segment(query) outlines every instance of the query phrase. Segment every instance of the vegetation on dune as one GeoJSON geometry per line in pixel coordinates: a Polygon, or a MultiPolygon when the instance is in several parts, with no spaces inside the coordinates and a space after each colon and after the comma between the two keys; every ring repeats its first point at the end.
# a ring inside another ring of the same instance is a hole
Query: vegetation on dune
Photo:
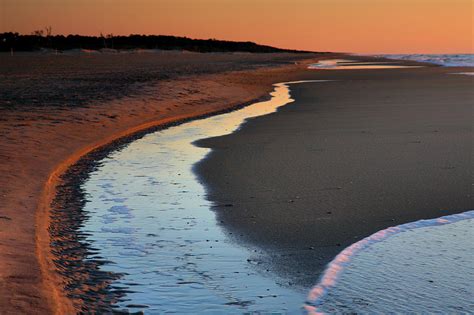
{"type": "Polygon", "coordinates": [[[52,35],[51,28],[47,27],[44,31],[40,30],[35,31],[30,35],[22,35],[18,33],[9,32],[0,34],[0,51],[8,52],[11,51],[34,51],[44,49],[52,49],[60,51],[75,49],[85,49],[89,50],[112,49],[123,50],[140,49],[183,50],[197,52],[245,52],[264,53],[287,52],[306,52],[295,50],[281,49],[269,46],[261,45],[251,42],[238,42],[210,39],[191,39],[186,37],[182,37],[158,35],[138,35],[134,34],[127,36],[115,36],[112,34],[96,36],[68,35],[52,35]]]}

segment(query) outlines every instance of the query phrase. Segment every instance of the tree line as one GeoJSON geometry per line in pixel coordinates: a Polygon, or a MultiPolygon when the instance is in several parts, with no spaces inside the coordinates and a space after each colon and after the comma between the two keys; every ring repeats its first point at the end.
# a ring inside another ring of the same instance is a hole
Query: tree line
{"type": "Polygon", "coordinates": [[[249,52],[258,53],[295,52],[302,53],[307,51],[283,49],[257,44],[253,42],[239,42],[211,39],[193,39],[185,37],[181,37],[160,35],[142,35],[134,34],[127,36],[116,36],[112,34],[96,36],[70,35],[51,35],[51,28],[46,28],[45,31],[41,30],[35,31],[29,35],[24,35],[12,32],[4,33],[0,33],[0,51],[6,52],[13,51],[35,51],[43,49],[52,49],[60,51],[75,49],[86,49],[90,50],[111,49],[123,50],[142,49],[181,50],[196,52],[249,52]]]}

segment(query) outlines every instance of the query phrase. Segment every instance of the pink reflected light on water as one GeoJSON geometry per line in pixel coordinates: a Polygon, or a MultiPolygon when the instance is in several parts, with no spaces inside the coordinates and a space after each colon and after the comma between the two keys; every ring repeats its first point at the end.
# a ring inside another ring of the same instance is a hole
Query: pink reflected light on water
{"type": "Polygon", "coordinates": [[[321,300],[327,293],[330,288],[335,286],[339,277],[348,263],[354,255],[373,244],[384,240],[393,235],[418,228],[443,225],[457,222],[463,220],[474,218],[474,209],[463,213],[446,216],[434,219],[416,221],[385,229],[375,233],[368,237],[351,245],[338,254],[332,262],[328,266],[322,276],[319,283],[311,289],[308,295],[307,301],[304,307],[308,314],[313,315],[325,314],[317,309],[321,304],[321,300]]]}

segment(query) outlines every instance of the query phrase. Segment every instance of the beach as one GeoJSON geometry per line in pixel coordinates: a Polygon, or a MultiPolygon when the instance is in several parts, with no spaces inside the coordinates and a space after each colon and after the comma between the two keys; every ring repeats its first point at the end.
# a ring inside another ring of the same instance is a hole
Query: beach
{"type": "Polygon", "coordinates": [[[160,125],[237,107],[268,95],[274,81],[285,81],[301,75],[309,62],[303,59],[313,58],[313,62],[322,56],[299,54],[197,54],[177,52],[113,55],[105,54],[61,56],[34,54],[3,55],[0,59],[1,77],[1,114],[0,130],[2,137],[0,148],[2,181],[0,187],[0,306],[4,314],[25,313],[68,313],[73,309],[71,302],[66,298],[52,260],[49,243],[49,206],[55,195],[55,188],[61,175],[82,156],[94,149],[110,143],[119,138],[160,125]]]}
{"type": "MultiPolygon", "coordinates": [[[[301,80],[330,80],[322,84],[307,83],[291,86],[291,93],[296,101],[275,113],[250,120],[236,132],[223,137],[200,140],[198,144],[213,151],[194,168],[207,189],[207,198],[218,206],[213,208],[224,231],[237,244],[265,249],[258,264],[287,280],[286,286],[310,287],[315,284],[325,265],[345,247],[383,228],[424,218],[431,218],[472,209],[471,193],[472,158],[468,149],[472,144],[472,77],[449,73],[466,72],[470,69],[433,67],[377,70],[307,70],[308,64],[336,55],[246,54],[169,54],[125,57],[79,56],[66,57],[46,56],[39,62],[30,56],[19,56],[22,60],[2,59],[2,85],[7,93],[3,94],[1,131],[3,138],[0,152],[2,160],[0,236],[0,305],[6,314],[35,309],[37,313],[69,313],[75,308],[62,290],[64,282],[55,270],[50,249],[49,221],[50,207],[62,175],[83,156],[95,149],[106,147],[114,148],[114,140],[153,130],[160,126],[237,108],[268,97],[274,83],[301,80]],[[31,62],[29,67],[18,67],[26,61],[31,62]]],[[[405,65],[422,65],[407,61],[405,65]]],[[[378,60],[358,56],[362,60],[378,60]]]]}
{"type": "Polygon", "coordinates": [[[87,314],[308,314],[423,313],[436,314],[468,313],[473,310],[474,272],[472,261],[474,248],[473,151],[474,60],[472,0],[432,1],[425,0],[361,1],[295,0],[124,0],[116,1],[0,0],[0,315],[87,314]]]}

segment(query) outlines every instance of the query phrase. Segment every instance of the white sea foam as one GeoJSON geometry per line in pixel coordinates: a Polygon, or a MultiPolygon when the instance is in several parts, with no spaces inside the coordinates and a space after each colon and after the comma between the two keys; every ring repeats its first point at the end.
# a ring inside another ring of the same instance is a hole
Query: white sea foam
{"type": "Polygon", "coordinates": [[[413,68],[420,68],[421,66],[400,65],[395,62],[369,62],[356,60],[342,59],[328,59],[326,60],[321,60],[317,63],[308,65],[308,69],[334,70],[364,70],[370,69],[374,70],[379,69],[390,69],[413,68]]]}
{"type": "Polygon", "coordinates": [[[461,75],[465,75],[474,76],[474,72],[461,72],[459,73],[451,73],[454,74],[461,75]]]}
{"type": "Polygon", "coordinates": [[[474,54],[387,54],[385,55],[380,55],[380,56],[392,59],[403,60],[409,60],[422,62],[426,62],[440,65],[448,67],[456,67],[460,66],[467,67],[474,67],[474,54]]]}
{"type": "MultiPolygon", "coordinates": [[[[309,292],[307,303],[305,307],[309,314],[313,315],[326,313],[324,308],[328,308],[328,304],[324,299],[327,294],[337,287],[340,278],[349,268],[350,263],[360,253],[368,250],[378,243],[385,242],[390,238],[401,233],[416,230],[422,228],[434,228],[441,226],[459,222],[465,220],[474,219],[474,210],[458,214],[446,216],[440,218],[427,220],[422,220],[387,228],[357,242],[343,250],[328,266],[320,279],[319,283],[309,292]]],[[[449,231],[449,234],[455,234],[455,231],[449,231]]],[[[393,252],[393,247],[387,250],[393,252]]],[[[418,276],[410,274],[409,277],[418,276]]],[[[378,286],[380,281],[376,281],[378,286]]],[[[371,269],[368,273],[372,273],[371,269]]],[[[359,288],[361,291],[363,288],[359,288]]],[[[345,285],[348,286],[347,282],[345,285]]]]}

